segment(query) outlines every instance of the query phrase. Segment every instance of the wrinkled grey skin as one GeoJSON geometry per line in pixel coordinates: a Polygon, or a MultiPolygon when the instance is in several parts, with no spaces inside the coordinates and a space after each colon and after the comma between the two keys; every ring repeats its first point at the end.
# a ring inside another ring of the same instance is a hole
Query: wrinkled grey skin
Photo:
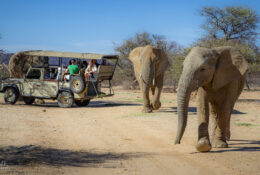
{"type": "Polygon", "coordinates": [[[160,96],[163,86],[163,81],[164,73],[167,68],[168,64],[168,58],[166,54],[160,49],[158,49],[152,46],[146,45],[148,46],[142,47],[138,47],[132,50],[130,54],[129,53],[129,58],[133,64],[136,78],[138,81],[141,90],[143,95],[144,104],[143,105],[143,112],[144,112],[148,113],[153,111],[151,110],[156,110],[160,108],[161,104],[160,100],[160,96]],[[152,103],[150,104],[149,92],[150,88],[152,91],[152,103]]]}
{"type": "Polygon", "coordinates": [[[178,100],[178,129],[175,144],[179,144],[183,135],[186,126],[187,120],[188,107],[190,95],[192,91],[198,90],[197,98],[198,100],[198,141],[196,146],[197,150],[202,152],[210,150],[212,146],[215,147],[229,147],[226,141],[230,136],[230,117],[235,103],[243,88],[245,80],[245,74],[247,70],[247,63],[239,51],[231,47],[219,47],[211,49],[195,47],[190,52],[185,59],[183,64],[184,66],[183,71],[178,86],[178,92],[177,96],[178,100]],[[214,124],[214,129],[210,142],[209,138],[208,127],[209,115],[211,115],[214,124]]]}

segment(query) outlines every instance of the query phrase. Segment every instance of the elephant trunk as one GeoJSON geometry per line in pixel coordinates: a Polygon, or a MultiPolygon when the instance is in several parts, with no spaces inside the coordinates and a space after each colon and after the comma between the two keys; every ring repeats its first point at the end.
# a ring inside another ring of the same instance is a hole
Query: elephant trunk
{"type": "Polygon", "coordinates": [[[184,133],[186,127],[187,121],[188,107],[189,103],[190,95],[193,89],[192,88],[192,80],[191,75],[183,74],[182,75],[179,81],[178,88],[177,98],[178,108],[178,126],[177,133],[175,141],[175,144],[180,144],[181,139],[184,133]]]}
{"type": "Polygon", "coordinates": [[[154,80],[155,76],[154,78],[154,70],[155,72],[153,62],[150,60],[146,60],[148,61],[143,62],[141,74],[142,79],[143,83],[143,90],[145,91],[149,90],[150,86],[154,80]]]}

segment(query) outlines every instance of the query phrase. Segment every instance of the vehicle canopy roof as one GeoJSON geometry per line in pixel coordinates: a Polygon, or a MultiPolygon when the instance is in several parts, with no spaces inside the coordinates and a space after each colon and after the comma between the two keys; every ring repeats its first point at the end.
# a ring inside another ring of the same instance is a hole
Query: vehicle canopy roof
{"type": "Polygon", "coordinates": [[[108,55],[92,53],[85,53],[67,52],[51,51],[35,50],[31,50],[29,51],[24,51],[25,55],[32,56],[38,56],[55,57],[70,58],[87,59],[94,59],[98,60],[103,58],[112,59],[118,59],[118,56],[116,55],[108,55]]]}

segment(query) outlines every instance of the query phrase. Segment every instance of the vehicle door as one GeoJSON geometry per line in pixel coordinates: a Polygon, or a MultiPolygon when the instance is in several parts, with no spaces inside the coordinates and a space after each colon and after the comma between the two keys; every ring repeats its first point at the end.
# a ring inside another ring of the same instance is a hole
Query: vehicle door
{"type": "Polygon", "coordinates": [[[42,93],[49,97],[56,97],[58,92],[59,85],[58,85],[57,74],[58,69],[56,68],[45,68],[44,70],[44,74],[42,84],[42,93]],[[55,73],[56,71],[56,75],[55,73]]]}
{"type": "Polygon", "coordinates": [[[41,69],[33,68],[31,68],[28,72],[24,80],[22,91],[23,96],[28,96],[41,97],[45,97],[43,93],[42,92],[42,83],[41,76],[42,78],[42,73],[41,69]]]}

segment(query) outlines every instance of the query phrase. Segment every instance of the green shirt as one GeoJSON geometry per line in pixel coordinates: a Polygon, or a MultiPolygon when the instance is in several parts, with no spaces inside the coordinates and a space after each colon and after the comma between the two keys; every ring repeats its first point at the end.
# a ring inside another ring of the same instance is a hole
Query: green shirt
{"type": "Polygon", "coordinates": [[[69,66],[68,69],[69,69],[70,75],[77,74],[79,73],[79,67],[77,65],[73,65],[73,64],[69,66]]]}

